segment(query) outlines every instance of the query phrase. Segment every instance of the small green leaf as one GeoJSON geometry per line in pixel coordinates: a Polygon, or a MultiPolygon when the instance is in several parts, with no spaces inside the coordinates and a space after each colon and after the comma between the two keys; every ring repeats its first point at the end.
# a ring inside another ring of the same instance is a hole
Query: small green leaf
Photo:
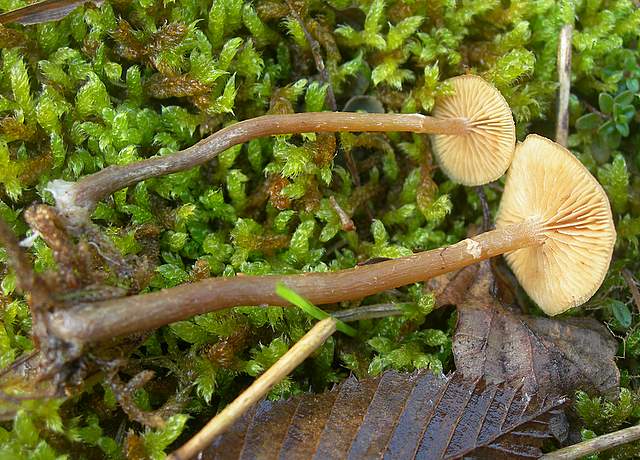
{"type": "Polygon", "coordinates": [[[611,120],[608,120],[608,121],[601,125],[599,129],[599,132],[605,135],[612,134],[616,131],[615,127],[615,123],[611,120]]]}
{"type": "Polygon", "coordinates": [[[243,39],[239,37],[235,37],[227,41],[220,52],[218,59],[217,65],[220,70],[226,71],[234,58],[243,42],[243,39]]]}
{"type": "Polygon", "coordinates": [[[630,131],[629,128],[628,124],[622,123],[617,123],[616,125],[616,129],[623,137],[627,137],[628,136],[630,131]]]}
{"type": "Polygon", "coordinates": [[[390,26],[387,38],[387,50],[394,50],[401,47],[408,38],[416,32],[424,20],[424,17],[418,16],[412,16],[404,19],[394,26],[390,26]]]}
{"type": "Polygon", "coordinates": [[[305,108],[307,112],[317,112],[322,111],[324,105],[327,92],[328,86],[327,84],[322,84],[318,82],[312,82],[308,87],[305,94],[305,108]]]}
{"type": "Polygon", "coordinates": [[[197,376],[195,381],[198,395],[204,399],[207,403],[210,403],[212,396],[216,388],[216,379],[217,375],[216,368],[210,360],[206,359],[198,358],[195,363],[198,371],[197,376]]]}
{"type": "Polygon", "coordinates": [[[597,128],[600,124],[601,120],[597,114],[593,113],[589,113],[582,116],[576,120],[576,128],[579,130],[589,130],[597,128]]]}
{"type": "Polygon", "coordinates": [[[612,150],[618,148],[621,142],[621,134],[615,130],[614,126],[614,131],[608,134],[605,139],[607,146],[612,150]]]}
{"type": "Polygon", "coordinates": [[[89,115],[100,115],[102,110],[111,106],[110,97],[103,82],[93,73],[91,73],[86,84],[79,89],[76,98],[76,109],[81,117],[85,117],[89,115]]]}
{"type": "Polygon", "coordinates": [[[624,105],[628,105],[632,103],[634,98],[634,94],[630,91],[625,91],[616,96],[614,100],[616,104],[624,105]]]}
{"type": "Polygon", "coordinates": [[[599,96],[599,105],[600,109],[603,113],[610,114],[612,111],[614,102],[613,98],[610,94],[606,93],[601,93],[599,96]]]}
{"type": "MultiPolygon", "coordinates": [[[[306,313],[315,318],[321,320],[330,317],[330,315],[314,305],[291,289],[286,286],[282,283],[278,283],[276,287],[276,294],[292,304],[302,309],[306,313]]],[[[340,320],[336,320],[336,329],[352,337],[357,337],[357,331],[340,320]]]]}
{"type": "Polygon", "coordinates": [[[621,106],[617,106],[616,104],[616,107],[621,107],[618,111],[619,117],[624,118],[625,122],[632,120],[635,115],[636,111],[634,106],[633,105],[621,106]]]}
{"type": "Polygon", "coordinates": [[[182,268],[172,264],[164,264],[157,267],[156,270],[164,279],[166,282],[167,287],[171,287],[176,286],[185,282],[188,280],[189,276],[186,271],[182,269],[182,268]]]}
{"type": "Polygon", "coordinates": [[[627,328],[631,326],[632,320],[632,316],[626,304],[622,302],[617,300],[613,300],[611,304],[612,311],[614,316],[618,322],[623,328],[627,328]]]}
{"type": "Polygon", "coordinates": [[[235,73],[227,81],[222,95],[217,98],[208,110],[214,114],[225,113],[229,113],[233,114],[233,107],[235,99],[237,92],[235,84],[235,73]]]}

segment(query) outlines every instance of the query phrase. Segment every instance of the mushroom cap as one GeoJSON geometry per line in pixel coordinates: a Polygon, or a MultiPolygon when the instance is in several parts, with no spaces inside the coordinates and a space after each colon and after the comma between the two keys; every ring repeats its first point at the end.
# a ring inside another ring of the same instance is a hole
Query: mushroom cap
{"type": "Polygon", "coordinates": [[[510,107],[497,89],[480,77],[471,75],[464,75],[448,79],[456,92],[452,95],[437,99],[433,113],[435,118],[463,118],[468,120],[469,131],[461,135],[436,134],[432,136],[432,144],[435,155],[443,171],[454,181],[467,186],[481,185],[495,180],[502,176],[510,165],[513,156],[516,140],[515,127],[510,107]]]}
{"type": "Polygon", "coordinates": [[[528,295],[549,315],[555,315],[586,302],[599,288],[609,267],[616,236],[609,200],[603,188],[578,159],[565,148],[542,136],[530,135],[516,149],[513,162],[507,176],[505,187],[496,221],[497,228],[529,220],[539,223],[544,239],[543,245],[524,248],[505,254],[505,258],[528,295]]]}

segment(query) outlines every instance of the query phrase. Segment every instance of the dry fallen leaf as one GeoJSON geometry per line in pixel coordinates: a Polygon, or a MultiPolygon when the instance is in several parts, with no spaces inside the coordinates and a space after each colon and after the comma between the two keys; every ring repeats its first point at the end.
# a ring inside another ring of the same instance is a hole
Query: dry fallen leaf
{"type": "Polygon", "coordinates": [[[552,319],[544,317],[533,317],[513,313],[494,300],[489,291],[492,280],[488,264],[483,264],[464,302],[458,305],[458,322],[453,341],[453,349],[456,369],[467,377],[473,379],[483,377],[489,383],[495,383],[523,376],[525,391],[531,394],[542,393],[571,394],[577,389],[608,395],[616,395],[619,384],[619,372],[614,361],[617,344],[603,325],[591,318],[552,319]]]}
{"type": "Polygon", "coordinates": [[[476,458],[539,458],[543,441],[553,436],[563,442],[569,430],[561,408],[569,395],[579,388],[605,394],[616,393],[620,377],[614,362],[616,343],[599,323],[587,318],[562,320],[524,316],[508,310],[491,296],[493,277],[489,264],[485,263],[476,268],[463,270],[432,285],[439,305],[458,304],[458,323],[453,345],[457,371],[449,377],[437,377],[427,371],[404,375],[389,371],[377,379],[357,381],[352,377],[332,392],[316,395],[306,395],[286,401],[261,403],[207,449],[202,458],[246,459],[255,458],[319,459],[332,458],[366,459],[373,458],[413,459],[476,458]]]}
{"type": "Polygon", "coordinates": [[[563,419],[559,409],[567,400],[563,397],[532,397],[524,392],[521,383],[512,384],[486,385],[482,381],[465,379],[458,372],[449,377],[436,376],[427,370],[412,374],[386,373],[379,378],[360,381],[350,378],[333,391],[318,395],[307,395],[273,403],[266,400],[248,413],[226,433],[218,438],[202,455],[201,459],[310,459],[367,459],[382,458],[402,459],[425,458],[431,459],[460,458],[538,458],[541,454],[540,448],[545,440],[552,437],[550,426],[555,418],[563,419]]]}
{"type": "Polygon", "coordinates": [[[436,301],[437,308],[449,305],[458,305],[464,302],[469,289],[474,283],[478,273],[479,268],[479,264],[474,264],[457,271],[449,273],[433,278],[427,282],[427,286],[434,294],[436,301]]]}

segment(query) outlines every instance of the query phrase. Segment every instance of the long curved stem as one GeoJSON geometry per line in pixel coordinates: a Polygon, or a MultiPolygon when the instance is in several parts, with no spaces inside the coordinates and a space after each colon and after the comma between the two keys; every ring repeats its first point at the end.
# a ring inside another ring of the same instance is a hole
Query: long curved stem
{"type": "Polygon", "coordinates": [[[289,275],[243,276],[213,278],[156,292],[94,303],[52,313],[49,319],[49,331],[60,338],[80,345],[140,331],[152,329],[199,314],[235,306],[250,305],[287,305],[275,292],[276,284],[282,283],[316,304],[325,304],[361,298],[390,289],[425,280],[516,249],[541,244],[543,240],[539,224],[528,221],[481,234],[448,247],[414,254],[410,256],[334,272],[289,275]]]}
{"type": "Polygon", "coordinates": [[[224,128],[185,150],[168,155],[151,158],[122,166],[111,166],[72,183],[56,180],[49,184],[48,188],[54,195],[58,209],[68,218],[71,224],[83,223],[96,206],[97,202],[116,191],[144,180],[189,169],[209,161],[230,147],[264,136],[312,132],[411,132],[436,134],[464,134],[467,129],[467,122],[463,119],[439,119],[419,114],[381,114],[334,112],[317,112],[282,115],[266,115],[242,121],[224,128]]]}

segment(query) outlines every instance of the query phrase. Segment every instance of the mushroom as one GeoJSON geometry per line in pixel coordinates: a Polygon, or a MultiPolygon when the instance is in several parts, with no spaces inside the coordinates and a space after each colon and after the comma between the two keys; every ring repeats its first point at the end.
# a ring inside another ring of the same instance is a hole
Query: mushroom
{"type": "Polygon", "coordinates": [[[135,184],[143,180],[189,169],[209,161],[228,148],[263,136],[311,132],[409,132],[433,134],[436,153],[445,171],[455,181],[467,185],[479,185],[500,177],[507,168],[513,154],[515,143],[515,129],[510,109],[498,91],[479,77],[470,75],[452,78],[455,94],[441,98],[436,102],[435,117],[416,114],[323,112],[260,116],[230,125],[185,150],[168,155],[150,158],[126,165],[109,167],[85,177],[74,183],[58,180],[49,183],[47,189],[53,194],[58,209],[72,226],[85,223],[99,200],[118,190],[135,184]]]}
{"type": "Polygon", "coordinates": [[[509,170],[496,221],[497,229],[507,229],[519,222],[528,221],[538,224],[538,234],[543,236],[544,244],[525,247],[506,254],[505,258],[528,295],[549,315],[555,315],[585,302],[596,292],[605,277],[612,255],[616,234],[608,199],[602,187],[573,154],[561,146],[541,136],[529,135],[518,148],[515,160],[509,170]]]}
{"type": "Polygon", "coordinates": [[[542,137],[531,135],[517,149],[507,179],[498,217],[496,229],[461,241],[451,246],[414,254],[409,256],[339,271],[290,275],[244,276],[213,278],[152,293],[98,302],[52,313],[49,319],[50,332],[62,339],[79,345],[157,327],[195,315],[228,307],[244,305],[284,305],[276,293],[276,287],[280,282],[318,305],[362,298],[389,289],[425,280],[504,253],[524,288],[546,313],[553,315],[586,301],[599,287],[607,270],[615,239],[615,232],[609,202],[602,188],[588,171],[568,150],[542,137]]]}
{"type": "Polygon", "coordinates": [[[511,164],[516,140],[515,129],[511,110],[504,98],[494,87],[480,77],[465,74],[449,80],[455,90],[454,95],[437,99],[433,114],[436,119],[460,118],[467,121],[467,132],[460,136],[453,136],[445,133],[432,136],[433,150],[441,168],[452,180],[467,186],[477,186],[491,182],[502,176],[511,164]]]}

